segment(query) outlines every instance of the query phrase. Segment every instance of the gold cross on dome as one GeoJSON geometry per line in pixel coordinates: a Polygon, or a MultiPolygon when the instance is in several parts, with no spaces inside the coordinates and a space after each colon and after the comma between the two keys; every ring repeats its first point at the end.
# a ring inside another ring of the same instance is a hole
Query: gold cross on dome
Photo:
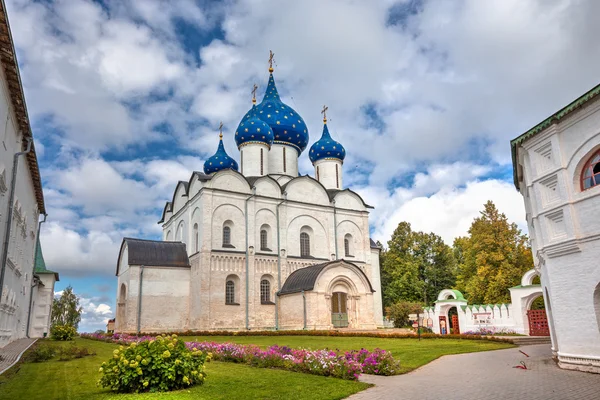
{"type": "Polygon", "coordinates": [[[322,109],[321,114],[323,114],[323,120],[325,124],[327,121],[326,114],[326,110],[327,112],[328,108],[325,104],[322,109]]]}
{"type": "Polygon", "coordinates": [[[252,101],[254,103],[256,103],[256,92],[258,88],[259,87],[255,84],[254,83],[253,88],[252,92],[251,92],[253,96],[252,101]]]}
{"type": "Polygon", "coordinates": [[[220,131],[219,136],[221,140],[223,137],[222,131],[223,125],[223,124],[221,120],[219,127],[219,133],[220,131]]]}
{"type": "Polygon", "coordinates": [[[269,72],[273,72],[273,63],[275,62],[274,58],[274,54],[270,49],[269,60],[268,59],[269,66],[269,72]]]}

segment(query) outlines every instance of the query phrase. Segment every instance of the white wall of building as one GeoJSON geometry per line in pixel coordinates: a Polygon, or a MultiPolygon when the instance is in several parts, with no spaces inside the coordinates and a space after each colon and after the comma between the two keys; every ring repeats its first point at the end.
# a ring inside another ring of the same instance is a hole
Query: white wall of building
{"type": "Polygon", "coordinates": [[[583,191],[579,182],[583,166],[600,146],[600,102],[594,101],[523,142],[517,147],[518,167],[522,169],[522,180],[519,184],[525,203],[536,268],[541,272],[542,284],[548,299],[546,305],[547,313],[552,316],[550,320],[553,350],[558,357],[560,367],[600,372],[600,298],[597,294],[600,286],[600,220],[596,216],[600,207],[600,185],[583,191]]]}
{"type": "Polygon", "coordinates": [[[339,159],[322,159],[314,163],[315,173],[315,179],[316,179],[325,186],[326,189],[339,189],[343,188],[342,163],[339,159]]]}
{"type": "MultiPolygon", "coordinates": [[[[13,214],[7,261],[5,272],[2,297],[0,301],[0,348],[16,339],[26,337],[26,327],[29,314],[29,298],[31,290],[35,249],[37,238],[37,228],[39,212],[32,179],[26,157],[22,155],[19,159],[14,201],[15,207],[13,214]]],[[[0,148],[0,251],[3,250],[7,220],[14,154],[22,150],[23,135],[19,131],[15,113],[10,98],[3,69],[0,68],[0,137],[2,141],[0,148]]]]}

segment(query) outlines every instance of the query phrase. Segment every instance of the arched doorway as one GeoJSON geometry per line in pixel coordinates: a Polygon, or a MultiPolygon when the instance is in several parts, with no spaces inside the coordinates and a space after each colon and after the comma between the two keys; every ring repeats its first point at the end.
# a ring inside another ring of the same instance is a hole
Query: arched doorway
{"type": "Polygon", "coordinates": [[[332,323],[334,328],[343,328],[348,327],[348,316],[347,297],[347,293],[343,292],[333,292],[331,297],[332,323]]]}
{"type": "Polygon", "coordinates": [[[119,293],[119,297],[117,307],[116,327],[119,331],[123,331],[125,326],[126,320],[126,285],[122,282],[119,293]]]}
{"type": "Polygon", "coordinates": [[[460,332],[459,322],[458,315],[457,307],[453,306],[455,307],[451,307],[448,311],[448,320],[450,328],[449,329],[449,333],[452,334],[459,334],[460,332]]]}
{"type": "Polygon", "coordinates": [[[544,299],[541,292],[536,297],[531,298],[528,304],[527,311],[527,316],[529,327],[529,336],[550,336],[549,327],[545,308],[544,299]]]}

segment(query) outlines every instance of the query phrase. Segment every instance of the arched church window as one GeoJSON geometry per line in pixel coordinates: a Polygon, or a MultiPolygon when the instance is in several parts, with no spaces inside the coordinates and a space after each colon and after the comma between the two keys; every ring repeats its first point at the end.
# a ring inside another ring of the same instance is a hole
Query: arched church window
{"type": "Polygon", "coordinates": [[[271,303],[270,296],[270,284],[269,280],[265,279],[262,279],[260,283],[261,304],[269,304],[271,303]]]}
{"type": "Polygon", "coordinates": [[[286,163],[287,165],[286,160],[286,148],[284,145],[283,150],[283,169],[284,173],[286,172],[287,168],[286,163]]]}
{"type": "Polygon", "coordinates": [[[223,227],[222,238],[222,246],[225,247],[231,247],[231,229],[229,226],[225,226],[223,227]]]}
{"type": "Polygon", "coordinates": [[[261,250],[268,250],[268,234],[266,229],[262,229],[260,232],[260,246],[261,250]]]}
{"type": "Polygon", "coordinates": [[[226,283],[226,304],[231,305],[236,304],[235,301],[235,284],[233,280],[228,280],[226,283]]]}
{"type": "Polygon", "coordinates": [[[199,238],[198,225],[196,222],[193,227],[193,232],[194,248],[194,252],[198,252],[199,250],[199,238]]]}
{"type": "Polygon", "coordinates": [[[303,232],[300,235],[300,252],[302,257],[306,257],[310,256],[310,238],[308,234],[309,233],[303,232]]]}
{"type": "Polygon", "coordinates": [[[582,173],[581,180],[581,187],[583,191],[592,187],[600,185],[600,150],[594,154],[584,166],[582,173]]]}
{"type": "Polygon", "coordinates": [[[350,257],[352,256],[351,249],[352,251],[352,237],[350,234],[346,234],[344,238],[344,250],[345,256],[350,257]]]}
{"type": "Polygon", "coordinates": [[[320,182],[320,179],[319,166],[317,166],[316,169],[317,180],[320,182]]]}
{"type": "Polygon", "coordinates": [[[336,171],[336,186],[339,190],[340,187],[339,182],[339,175],[338,166],[337,164],[335,165],[336,171]]]}

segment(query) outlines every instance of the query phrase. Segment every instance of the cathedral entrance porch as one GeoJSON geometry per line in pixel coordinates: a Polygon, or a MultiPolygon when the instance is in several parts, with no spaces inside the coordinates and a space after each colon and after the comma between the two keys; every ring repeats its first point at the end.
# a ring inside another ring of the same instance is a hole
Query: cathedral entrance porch
{"type": "Polygon", "coordinates": [[[347,294],[343,292],[334,292],[331,299],[332,305],[332,323],[334,328],[344,328],[348,327],[347,298],[347,294]]]}

